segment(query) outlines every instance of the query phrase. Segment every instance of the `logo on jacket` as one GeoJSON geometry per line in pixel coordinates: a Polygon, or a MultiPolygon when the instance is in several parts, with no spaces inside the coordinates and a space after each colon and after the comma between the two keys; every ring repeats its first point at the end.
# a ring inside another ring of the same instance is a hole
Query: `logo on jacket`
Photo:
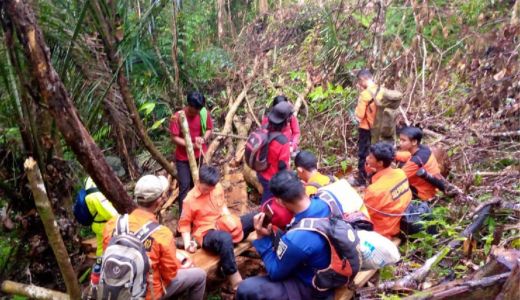
{"type": "Polygon", "coordinates": [[[288,247],[283,241],[284,240],[280,240],[276,252],[278,259],[280,259],[281,260],[288,247]]]}

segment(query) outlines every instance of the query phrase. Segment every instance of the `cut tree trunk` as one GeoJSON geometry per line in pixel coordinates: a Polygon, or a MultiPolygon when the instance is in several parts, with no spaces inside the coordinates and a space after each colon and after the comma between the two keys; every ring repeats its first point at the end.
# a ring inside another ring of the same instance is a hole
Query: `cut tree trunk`
{"type": "Polygon", "coordinates": [[[24,1],[16,1],[10,0],[2,2],[2,18],[9,18],[17,30],[18,36],[31,69],[32,76],[37,83],[42,100],[56,121],[57,126],[65,140],[75,154],[78,160],[93,179],[102,192],[114,205],[120,213],[129,212],[136,206],[129,196],[118,178],[104,159],[102,153],[84,126],[63,84],[51,63],[49,50],[45,43],[41,30],[37,25],[35,17],[31,7],[24,1]]]}
{"type": "Polygon", "coordinates": [[[91,0],[90,4],[95,16],[98,21],[100,32],[105,48],[106,53],[110,64],[111,69],[114,75],[117,75],[117,82],[125,104],[129,112],[134,124],[137,129],[137,133],[145,146],[155,160],[171,175],[175,178],[177,177],[176,170],[172,164],[165,158],[155,146],[148,135],[137,110],[134,99],[129,87],[128,81],[125,75],[125,68],[123,62],[117,50],[116,40],[114,34],[109,30],[110,26],[102,11],[98,0],[91,0]]]}
{"type": "Polygon", "coordinates": [[[53,251],[65,283],[68,293],[72,299],[80,299],[81,293],[79,285],[66,248],[63,241],[53,213],[52,207],[47,195],[40,171],[36,163],[32,157],[29,157],[24,164],[24,168],[28,178],[33,195],[36,207],[42,221],[50,245],[53,251]]]}
{"type": "Polygon", "coordinates": [[[261,195],[263,192],[263,188],[257,177],[256,172],[252,169],[246,164],[243,164],[243,168],[242,172],[247,183],[251,184],[261,195]]]}
{"type": "Polygon", "coordinates": [[[7,280],[2,282],[1,288],[2,292],[9,294],[18,295],[28,297],[32,299],[43,300],[60,300],[81,299],[79,298],[72,298],[68,295],[64,293],[56,291],[33,285],[29,285],[7,280]]]}
{"type": "MultiPolygon", "coordinates": [[[[195,157],[193,145],[191,138],[190,132],[189,131],[189,127],[184,111],[179,111],[179,115],[181,123],[181,128],[184,136],[185,144],[186,151],[188,155],[188,159],[193,182],[197,182],[199,178],[197,162],[195,157]]],[[[201,150],[199,155],[203,155],[201,150]]]]}

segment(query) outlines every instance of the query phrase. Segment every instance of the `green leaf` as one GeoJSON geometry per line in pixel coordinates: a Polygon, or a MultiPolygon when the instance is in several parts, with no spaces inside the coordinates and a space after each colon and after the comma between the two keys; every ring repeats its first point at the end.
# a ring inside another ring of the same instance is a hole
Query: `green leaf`
{"type": "Polygon", "coordinates": [[[348,161],[346,160],[344,160],[340,163],[342,171],[345,172],[346,172],[346,170],[348,166],[348,161]]]}
{"type": "Polygon", "coordinates": [[[153,102],[145,102],[139,109],[139,111],[144,111],[145,115],[149,115],[154,109],[156,104],[153,102]]]}
{"type": "Polygon", "coordinates": [[[155,122],[154,123],[150,128],[149,130],[153,130],[158,128],[163,124],[166,119],[167,118],[163,118],[159,120],[158,120],[155,122]]]}

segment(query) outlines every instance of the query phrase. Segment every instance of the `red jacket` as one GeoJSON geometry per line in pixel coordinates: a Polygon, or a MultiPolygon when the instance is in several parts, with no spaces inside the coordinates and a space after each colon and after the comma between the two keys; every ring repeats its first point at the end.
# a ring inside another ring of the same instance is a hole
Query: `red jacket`
{"type": "Polygon", "coordinates": [[[269,165],[267,169],[257,173],[266,180],[270,180],[284,165],[286,169],[289,167],[290,153],[290,144],[287,140],[286,136],[281,135],[277,138],[272,140],[268,147],[268,151],[267,158],[269,165]]]}

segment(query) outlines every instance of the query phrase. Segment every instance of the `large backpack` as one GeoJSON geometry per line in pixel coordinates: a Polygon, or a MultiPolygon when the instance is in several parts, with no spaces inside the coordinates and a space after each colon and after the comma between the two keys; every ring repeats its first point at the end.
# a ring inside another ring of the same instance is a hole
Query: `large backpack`
{"type": "Polygon", "coordinates": [[[359,242],[360,241],[356,231],[349,222],[343,218],[343,214],[337,203],[331,197],[326,200],[322,199],[328,204],[331,210],[331,215],[327,218],[305,218],[290,227],[289,230],[304,230],[318,233],[326,239],[329,245],[331,252],[331,260],[329,266],[323,269],[316,271],[312,281],[313,287],[320,291],[324,291],[340,287],[349,284],[359,271],[362,261],[362,257],[359,242]]]}
{"type": "Polygon", "coordinates": [[[90,194],[94,193],[99,192],[98,187],[93,187],[85,190],[83,187],[76,196],[74,205],[73,206],[73,212],[76,219],[81,225],[89,226],[93,223],[97,213],[93,215],[91,214],[86,202],[86,197],[90,194]]]}
{"type": "Polygon", "coordinates": [[[396,119],[399,112],[398,111],[403,95],[401,92],[394,90],[387,89],[383,87],[378,87],[378,88],[372,99],[369,103],[375,102],[377,108],[374,123],[371,129],[371,143],[374,144],[381,140],[383,141],[387,141],[394,143],[396,132],[396,119]],[[377,96],[381,90],[383,96],[379,100],[377,96]]]}
{"type": "MultiPolygon", "coordinates": [[[[144,299],[146,295],[148,279],[149,275],[150,283],[153,281],[152,274],[151,263],[143,243],[161,226],[156,222],[151,221],[143,225],[136,233],[130,232],[128,222],[128,214],[118,217],[113,235],[104,253],[99,283],[97,289],[97,299],[115,300],[132,299],[144,299]]],[[[152,283],[151,286],[152,299],[154,294],[152,283]]]]}
{"type": "Polygon", "coordinates": [[[246,164],[251,168],[256,171],[262,171],[266,170],[269,166],[268,159],[268,151],[269,145],[272,141],[276,139],[279,143],[287,143],[287,138],[280,132],[269,132],[265,126],[262,126],[251,133],[248,138],[246,143],[244,157],[246,164]]]}

